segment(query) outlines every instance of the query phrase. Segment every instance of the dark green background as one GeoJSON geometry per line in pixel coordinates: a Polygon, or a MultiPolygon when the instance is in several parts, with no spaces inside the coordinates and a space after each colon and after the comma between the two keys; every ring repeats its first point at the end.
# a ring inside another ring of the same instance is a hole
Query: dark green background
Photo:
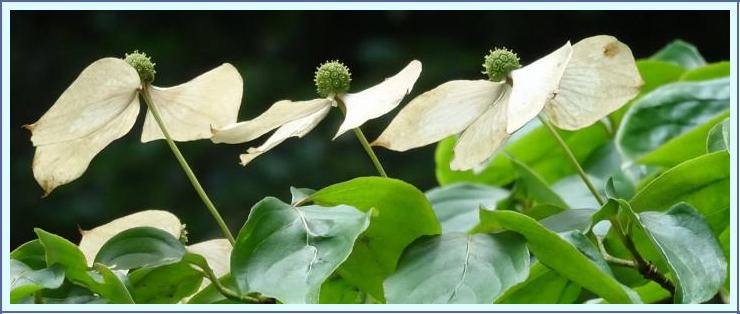
{"type": "MultiPolygon", "coordinates": [[[[33,226],[79,241],[78,226],[87,229],[132,212],[150,208],[169,209],[187,224],[193,242],[221,235],[163,141],[139,143],[143,113],[129,135],[114,142],[93,160],[87,172],[79,179],[54,191],[47,199],[32,177],[31,163],[34,149],[22,125],[37,120],[87,64],[101,57],[118,56],[137,48],[150,54],[157,64],[156,86],[177,85],[224,62],[234,63],[244,78],[244,96],[239,120],[254,117],[279,99],[303,100],[316,97],[312,80],[314,68],[326,59],[341,59],[353,72],[352,92],[364,89],[399,71],[408,61],[419,58],[425,68],[410,97],[451,79],[479,79],[483,55],[494,46],[506,46],[517,51],[524,65],[546,54],[569,40],[575,42],[590,35],[611,34],[630,46],[636,58],[647,57],[673,39],[680,38],[695,44],[710,62],[729,59],[729,13],[718,11],[694,12],[568,11],[532,12],[510,11],[358,11],[148,12],[53,12],[13,11],[10,18],[11,66],[11,247],[34,238],[33,226]]],[[[264,139],[241,145],[215,145],[206,140],[179,144],[181,149],[234,233],[243,225],[250,207],[265,196],[289,197],[289,186],[318,188],[359,176],[375,175],[375,171],[351,132],[331,143],[330,139],[342,121],[337,110],[302,140],[291,139],[244,167],[238,166],[238,154],[251,145],[259,145],[264,139]]],[[[433,145],[402,154],[378,149],[378,154],[390,176],[400,178],[424,190],[435,187],[433,145]]],[[[376,137],[398,110],[362,126],[371,141],[376,137]]]]}

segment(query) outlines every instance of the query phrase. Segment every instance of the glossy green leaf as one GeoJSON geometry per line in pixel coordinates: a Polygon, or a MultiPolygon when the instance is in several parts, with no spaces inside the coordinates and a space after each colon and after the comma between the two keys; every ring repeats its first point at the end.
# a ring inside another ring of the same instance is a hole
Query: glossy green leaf
{"type": "Polygon", "coordinates": [[[617,133],[616,140],[621,153],[628,159],[635,160],[659,147],[673,138],[707,122],[719,114],[729,109],[730,86],[728,79],[717,79],[708,81],[675,83],[663,86],[636,100],[623,119],[617,133]]]}
{"type": "Polygon", "coordinates": [[[34,239],[19,246],[14,250],[10,254],[10,259],[14,259],[22,262],[29,267],[36,270],[46,268],[47,266],[45,256],[45,250],[39,239],[34,239]]]}
{"type": "MultiPolygon", "coordinates": [[[[554,182],[559,179],[575,173],[575,169],[569,164],[564,153],[547,129],[541,126],[518,138],[513,136],[502,151],[517,159],[537,173],[548,183],[554,182]]],[[[503,154],[499,154],[493,157],[490,163],[478,172],[470,171],[456,171],[450,170],[449,165],[453,157],[453,148],[456,141],[456,137],[451,137],[439,142],[435,153],[436,171],[437,179],[440,185],[445,185],[460,182],[479,183],[500,186],[506,185],[516,179],[517,175],[516,171],[510,160],[503,154]]],[[[609,141],[611,137],[604,126],[600,122],[577,131],[558,131],[571,149],[578,160],[582,162],[600,147],[609,141]]]]}
{"type": "Polygon", "coordinates": [[[149,227],[136,227],[124,231],[114,236],[104,244],[96,255],[95,262],[104,264],[115,269],[128,269],[154,267],[176,263],[181,260],[186,251],[184,245],[177,239],[169,233],[161,229],[149,227]]]}
{"type": "Polygon", "coordinates": [[[717,78],[726,77],[730,75],[730,62],[728,61],[719,62],[710,64],[700,67],[694,69],[686,72],[681,75],[680,80],[683,81],[699,81],[713,79],[717,78]]]}
{"type": "Polygon", "coordinates": [[[93,268],[101,275],[101,279],[96,279],[96,284],[91,285],[91,290],[99,294],[109,300],[110,303],[121,304],[130,304],[134,303],[133,299],[128,290],[121,277],[125,275],[118,275],[112,270],[108,268],[103,264],[95,263],[93,268]]]}
{"type": "Polygon", "coordinates": [[[668,167],[674,166],[682,162],[702,155],[707,152],[707,139],[710,132],[717,124],[729,117],[729,111],[725,111],[712,118],[706,122],[684,133],[673,138],[653,151],[646,154],[639,159],[639,163],[668,167]]]}
{"type": "Polygon", "coordinates": [[[23,298],[43,289],[54,289],[60,287],[64,280],[64,269],[58,264],[45,269],[35,270],[18,260],[10,259],[10,265],[9,269],[10,273],[10,303],[17,303],[23,298]]]}
{"type": "Polygon", "coordinates": [[[709,131],[707,135],[706,146],[706,151],[710,153],[713,152],[723,150],[729,150],[730,146],[730,128],[729,117],[721,122],[713,126],[709,131]]]}
{"type": "Polygon", "coordinates": [[[84,287],[74,284],[69,281],[64,281],[62,285],[58,288],[44,291],[41,296],[41,302],[48,304],[104,304],[109,302],[97,294],[84,287]]]}
{"type": "Polygon", "coordinates": [[[568,209],[561,212],[545,218],[538,222],[551,231],[558,233],[575,230],[583,232],[589,228],[591,224],[591,217],[597,211],[592,209],[568,209]]]}
{"type": "MultiPolygon", "coordinates": [[[[730,239],[730,235],[731,229],[729,225],[718,237],[719,243],[723,251],[726,261],[731,261],[730,250],[730,246],[731,244],[730,239]]],[[[731,273],[729,269],[730,265],[728,262],[727,271],[726,269],[727,277],[725,280],[725,284],[724,289],[729,291],[730,289],[729,284],[730,286],[730,281],[729,277],[731,273]]]]}
{"type": "Polygon", "coordinates": [[[511,163],[517,174],[518,175],[516,188],[519,195],[524,198],[540,204],[547,204],[557,206],[563,208],[568,207],[566,203],[548,186],[547,182],[531,169],[518,160],[512,158],[511,163]]]}
{"type": "Polygon", "coordinates": [[[610,198],[621,199],[630,199],[634,196],[635,192],[635,186],[623,172],[620,172],[611,177],[608,179],[605,188],[605,195],[610,198]]]}
{"type": "Polygon", "coordinates": [[[62,237],[49,233],[41,229],[37,228],[34,230],[37,235],[40,242],[44,248],[46,259],[46,264],[49,265],[59,264],[64,267],[67,278],[73,281],[85,283],[91,279],[87,273],[88,267],[84,256],[77,246],[62,237]]]}
{"type": "Polygon", "coordinates": [[[643,301],[643,302],[647,304],[652,303],[657,303],[665,300],[671,297],[671,293],[663,288],[657,283],[651,281],[641,286],[633,288],[638,294],[643,301]]]}
{"type": "Polygon", "coordinates": [[[631,208],[637,212],[648,211],[663,211],[680,202],[688,203],[699,211],[704,218],[715,235],[720,234],[729,223],[730,194],[730,159],[727,151],[718,151],[689,160],[666,171],[646,185],[640,190],[630,202],[631,208]]]}
{"type": "Polygon", "coordinates": [[[440,303],[467,304],[490,304],[497,296],[510,287],[526,279],[529,267],[529,256],[524,239],[515,233],[481,234],[450,233],[441,235],[422,238],[414,243],[404,252],[396,272],[384,282],[387,303],[420,304],[440,303]]]}
{"type": "MultiPolygon", "coordinates": [[[[582,179],[579,175],[571,175],[560,180],[551,185],[551,189],[566,203],[568,208],[598,208],[599,204],[582,179]]],[[[598,191],[599,195],[604,195],[604,192],[599,188],[604,186],[602,179],[588,174],[587,175],[589,179],[598,191]]]]}
{"type": "Polygon", "coordinates": [[[530,269],[528,278],[524,281],[512,287],[496,299],[495,303],[500,304],[571,304],[576,300],[581,291],[581,287],[538,262],[535,262],[530,269]]]}
{"type": "Polygon", "coordinates": [[[356,242],[351,255],[339,269],[339,274],[349,282],[358,287],[380,301],[384,300],[382,283],[385,278],[395,271],[398,260],[405,248],[420,236],[440,234],[441,227],[431,206],[423,193],[411,185],[396,179],[373,177],[364,177],[336,184],[320,190],[310,197],[318,205],[331,206],[343,204],[352,206],[363,211],[373,210],[370,227],[356,242]]]}
{"type": "Polygon", "coordinates": [[[692,69],[704,66],[706,62],[694,45],[679,39],[673,41],[651,56],[651,59],[669,62],[679,65],[687,69],[692,69]]]}
{"type": "Polygon", "coordinates": [[[647,59],[648,60],[641,60],[637,61],[637,66],[644,83],[640,91],[643,94],[653,90],[658,87],[679,80],[686,71],[684,68],[676,64],[664,61],[647,59]]]}
{"type": "Polygon", "coordinates": [[[609,274],[603,271],[601,263],[596,263],[583,253],[574,245],[554,232],[550,231],[533,219],[517,212],[499,210],[490,212],[491,219],[505,229],[519,233],[526,238],[529,249],[541,263],[556,271],[561,275],[604,298],[611,303],[629,303],[640,302],[634,292],[623,286],[609,274]]]}
{"type": "Polygon", "coordinates": [[[320,304],[364,304],[365,294],[356,287],[348,282],[340,276],[332,276],[322,284],[320,295],[320,304]]]}
{"type": "MultiPolygon", "coordinates": [[[[540,204],[534,206],[530,208],[526,208],[521,211],[524,214],[536,220],[541,220],[548,217],[555,215],[564,211],[564,208],[552,205],[544,204],[540,204]]],[[[487,211],[479,211],[483,213],[487,211]]]]}
{"type": "Polygon", "coordinates": [[[349,257],[356,239],[368,227],[370,212],[364,213],[350,206],[323,207],[317,205],[297,207],[282,202],[276,198],[268,197],[259,202],[252,208],[248,219],[238,236],[231,258],[231,272],[241,292],[259,292],[266,296],[273,297],[285,303],[318,303],[321,284],[349,257]]]}
{"type": "Polygon", "coordinates": [[[66,278],[75,283],[83,286],[98,294],[112,303],[133,303],[133,299],[125,286],[117,276],[110,270],[102,264],[95,264],[95,271],[89,270],[87,266],[87,262],[83,254],[76,245],[61,237],[47,232],[41,229],[37,228],[34,230],[45,250],[46,256],[46,263],[51,266],[58,264],[64,268],[66,278]]]}
{"type": "Polygon", "coordinates": [[[173,264],[153,268],[141,268],[130,273],[128,277],[134,301],[138,304],[172,304],[177,303],[184,298],[191,295],[197,291],[201,284],[203,276],[186,262],[181,262],[173,264]]]}
{"type": "Polygon", "coordinates": [[[311,194],[315,193],[315,190],[306,188],[300,188],[290,187],[291,197],[291,204],[294,205],[298,205],[309,198],[311,194]]]}
{"type": "Polygon", "coordinates": [[[503,199],[508,195],[508,191],[495,187],[477,184],[473,184],[459,183],[436,188],[426,192],[426,196],[430,202],[442,227],[442,233],[461,232],[468,232],[479,223],[479,208],[495,208],[497,202],[503,199]]]}
{"type": "Polygon", "coordinates": [[[718,241],[697,211],[686,203],[681,203],[664,212],[645,211],[639,214],[639,218],[633,213],[633,218],[638,222],[632,224],[632,232],[644,232],[647,237],[659,254],[663,263],[667,265],[675,280],[676,289],[675,302],[680,303],[700,303],[711,299],[718,291],[726,279],[727,262],[718,241]]]}

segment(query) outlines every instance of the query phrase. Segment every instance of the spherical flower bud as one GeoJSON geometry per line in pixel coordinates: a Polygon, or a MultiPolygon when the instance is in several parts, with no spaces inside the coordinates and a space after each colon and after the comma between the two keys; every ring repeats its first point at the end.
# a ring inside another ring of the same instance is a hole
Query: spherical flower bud
{"type": "Polygon", "coordinates": [[[505,48],[495,48],[494,50],[490,50],[488,55],[485,56],[483,65],[484,69],[483,73],[488,75],[489,80],[496,82],[506,79],[510,72],[520,67],[519,59],[516,53],[505,48]]]}
{"type": "Polygon", "coordinates": [[[155,64],[151,60],[144,52],[140,53],[137,49],[132,53],[126,54],[124,60],[134,68],[138,73],[142,82],[146,83],[150,83],[154,80],[156,72],[154,68],[155,64]]]}
{"type": "Polygon", "coordinates": [[[317,88],[317,92],[321,97],[325,97],[344,93],[348,91],[350,87],[351,75],[348,68],[343,63],[336,61],[328,61],[319,66],[316,71],[314,81],[317,88]]]}

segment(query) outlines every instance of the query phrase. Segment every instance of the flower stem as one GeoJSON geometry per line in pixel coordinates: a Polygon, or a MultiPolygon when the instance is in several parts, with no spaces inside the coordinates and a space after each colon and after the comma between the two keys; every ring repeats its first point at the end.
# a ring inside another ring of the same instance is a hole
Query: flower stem
{"type": "Polygon", "coordinates": [[[185,159],[171,137],[161,118],[158,110],[151,98],[148,85],[143,87],[142,91],[142,95],[150,111],[155,119],[163,134],[169,147],[197,193],[213,217],[216,221],[222,232],[232,245],[236,242],[219,212],[209,198],[185,159]]]}
{"type": "Polygon", "coordinates": [[[551,135],[555,138],[559,145],[565,152],[571,164],[575,167],[578,174],[589,190],[600,205],[604,205],[605,201],[596,189],[588,177],[575,156],[571,150],[559,134],[552,124],[540,115],[538,117],[542,123],[549,131],[551,135]]]}
{"type": "MultiPolygon", "coordinates": [[[[374,166],[378,172],[382,177],[388,177],[383,167],[378,158],[372,149],[367,139],[359,127],[353,129],[353,131],[358,140],[370,158],[374,166]]],[[[346,109],[345,105],[341,99],[335,98],[336,101],[341,111],[346,115],[346,109]]]]}
{"type": "Polygon", "coordinates": [[[258,294],[253,294],[241,295],[225,286],[223,284],[208,265],[203,265],[196,263],[191,262],[190,265],[196,266],[203,276],[206,277],[223,296],[229,299],[234,300],[239,302],[255,304],[270,303],[274,303],[273,299],[264,297],[258,294]]]}
{"type": "Polygon", "coordinates": [[[671,295],[675,295],[676,289],[672,282],[659,271],[656,266],[642,258],[634,243],[630,237],[623,233],[623,228],[617,218],[611,218],[610,222],[615,230],[618,237],[625,247],[635,259],[633,267],[645,278],[653,281],[657,283],[662,287],[671,293],[671,295]]]}

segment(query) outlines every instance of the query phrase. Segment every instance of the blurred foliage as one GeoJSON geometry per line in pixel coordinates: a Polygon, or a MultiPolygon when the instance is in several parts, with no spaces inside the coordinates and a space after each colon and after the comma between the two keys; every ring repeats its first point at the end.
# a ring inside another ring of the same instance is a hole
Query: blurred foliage
{"type": "MultiPolygon", "coordinates": [[[[361,11],[349,12],[311,11],[199,12],[13,11],[10,18],[11,92],[11,248],[34,238],[33,227],[38,226],[76,242],[79,238],[78,227],[88,229],[118,217],[148,208],[169,209],[187,223],[192,243],[219,236],[218,230],[162,140],[141,145],[139,141],[141,116],[132,133],[115,142],[96,157],[83,177],[44,198],[31,173],[33,151],[28,132],[20,127],[39,118],[87,64],[104,56],[118,56],[136,49],[150,53],[157,64],[157,86],[177,85],[226,61],[240,69],[245,85],[240,120],[252,118],[280,99],[304,100],[316,96],[312,80],[315,67],[327,59],[341,59],[353,72],[353,91],[361,90],[394,73],[413,58],[425,63],[422,75],[408,99],[443,82],[459,78],[484,78],[480,72],[483,55],[496,45],[515,49],[525,65],[569,40],[574,42],[595,34],[611,34],[628,44],[637,58],[645,58],[677,37],[697,45],[708,62],[729,59],[729,17],[727,12],[638,12],[628,11],[610,12],[418,11],[361,11]]],[[[233,231],[238,230],[253,204],[267,195],[288,199],[290,186],[318,188],[356,177],[374,174],[374,169],[354,137],[348,134],[330,142],[342,118],[336,112],[302,140],[292,139],[245,167],[238,166],[238,154],[250,145],[215,145],[206,140],[180,144],[181,149],[233,231]]],[[[391,176],[401,178],[424,191],[435,186],[433,144],[404,154],[378,149],[377,153],[391,176]]],[[[399,110],[367,123],[362,129],[373,140],[399,110]]]]}

